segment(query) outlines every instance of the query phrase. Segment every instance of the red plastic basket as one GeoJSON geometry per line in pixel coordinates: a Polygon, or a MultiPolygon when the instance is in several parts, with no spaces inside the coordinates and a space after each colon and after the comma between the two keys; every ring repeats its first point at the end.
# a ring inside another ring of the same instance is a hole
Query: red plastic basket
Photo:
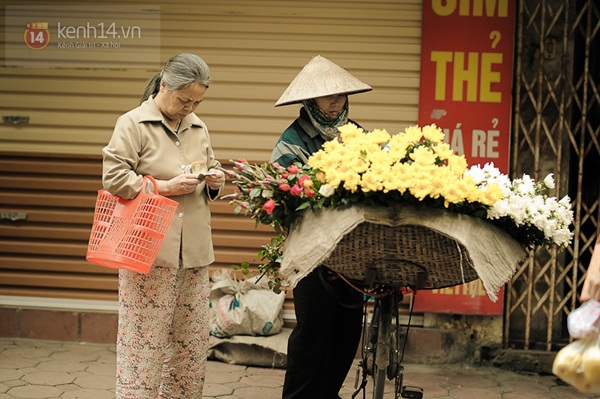
{"type": "Polygon", "coordinates": [[[90,262],[104,267],[124,269],[145,273],[149,271],[158,253],[165,235],[169,227],[178,205],[176,201],[159,195],[156,180],[150,176],[144,176],[144,182],[141,191],[135,199],[128,200],[112,195],[107,190],[99,190],[96,204],[93,224],[89,241],[86,259],[90,262]],[[146,188],[148,181],[152,181],[154,188],[154,193],[146,193],[146,188]]]}

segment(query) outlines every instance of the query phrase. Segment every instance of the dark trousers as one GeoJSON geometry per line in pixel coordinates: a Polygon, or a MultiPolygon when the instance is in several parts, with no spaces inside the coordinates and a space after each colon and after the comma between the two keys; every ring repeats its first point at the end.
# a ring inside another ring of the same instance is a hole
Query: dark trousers
{"type": "Polygon", "coordinates": [[[319,267],[299,282],[293,292],[297,324],[290,336],[288,343],[287,363],[282,399],[339,399],[338,393],[350,369],[360,341],[363,311],[362,307],[363,295],[352,288],[342,280],[333,278],[323,267],[319,267]],[[327,291],[325,284],[329,285],[334,293],[327,291]],[[349,308],[343,305],[355,305],[349,308]]]}

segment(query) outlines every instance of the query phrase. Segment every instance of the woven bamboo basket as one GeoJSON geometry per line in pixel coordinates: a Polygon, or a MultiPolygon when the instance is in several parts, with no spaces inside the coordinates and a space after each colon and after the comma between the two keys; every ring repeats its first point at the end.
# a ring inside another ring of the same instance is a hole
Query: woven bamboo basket
{"type": "Polygon", "coordinates": [[[298,226],[291,230],[285,243],[280,271],[292,288],[318,266],[323,265],[354,281],[368,286],[375,283],[393,286],[409,286],[417,289],[428,288],[441,288],[470,282],[480,278],[492,302],[497,300],[497,291],[513,276],[517,265],[527,256],[522,247],[504,231],[483,220],[441,209],[400,205],[385,207],[354,206],[337,209],[323,209],[316,213],[306,212],[298,226]]]}
{"type": "Polygon", "coordinates": [[[466,283],[477,279],[478,275],[473,267],[473,263],[466,248],[454,239],[429,228],[416,225],[392,226],[363,222],[350,232],[346,234],[323,264],[332,270],[352,280],[362,283],[376,283],[394,286],[407,286],[417,288],[441,288],[466,283]]]}

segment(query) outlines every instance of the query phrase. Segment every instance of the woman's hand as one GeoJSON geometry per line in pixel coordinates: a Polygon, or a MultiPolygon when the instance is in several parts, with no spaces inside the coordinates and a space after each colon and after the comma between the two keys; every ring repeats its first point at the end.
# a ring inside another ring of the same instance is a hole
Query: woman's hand
{"type": "Polygon", "coordinates": [[[225,182],[226,178],[224,172],[218,169],[214,168],[209,170],[209,173],[205,177],[206,184],[213,190],[219,190],[225,182]]]}
{"type": "Polygon", "coordinates": [[[162,180],[158,182],[159,194],[166,196],[171,196],[184,195],[193,192],[196,188],[201,182],[197,178],[196,174],[181,174],[169,180],[162,180]]]}

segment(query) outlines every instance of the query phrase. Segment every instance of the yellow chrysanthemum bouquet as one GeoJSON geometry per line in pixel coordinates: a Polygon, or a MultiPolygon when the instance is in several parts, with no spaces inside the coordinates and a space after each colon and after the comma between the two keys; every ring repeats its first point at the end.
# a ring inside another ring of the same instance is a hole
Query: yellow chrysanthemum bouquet
{"type": "Polygon", "coordinates": [[[376,130],[367,133],[351,124],[340,127],[340,140],[335,140],[325,143],[322,149],[309,158],[308,165],[317,171],[316,178],[323,183],[319,191],[325,197],[337,194],[343,198],[349,196],[351,202],[368,201],[384,205],[398,201],[421,202],[429,206],[452,208],[459,211],[457,207],[461,207],[463,213],[474,213],[485,209],[504,196],[498,184],[480,185],[466,173],[467,165],[464,156],[455,155],[448,144],[443,142],[442,130],[432,125],[421,128],[415,126],[409,127],[402,133],[391,136],[386,130],[376,130]]]}
{"type": "MultiPolygon", "coordinates": [[[[282,282],[278,276],[282,246],[288,229],[309,209],[316,211],[322,208],[332,208],[357,204],[372,206],[387,206],[400,203],[445,209],[482,218],[504,229],[526,248],[540,245],[566,247],[573,236],[569,229],[573,218],[568,196],[558,200],[545,194],[546,190],[555,186],[551,174],[537,184],[528,176],[512,181],[491,164],[468,166],[464,156],[456,155],[445,141],[442,130],[434,125],[409,127],[403,132],[391,136],[386,130],[365,131],[350,123],[339,128],[339,139],[326,142],[320,150],[310,156],[306,165],[293,165],[286,168],[276,164],[250,165],[244,160],[235,161],[236,170],[229,172],[239,190],[230,200],[237,205],[235,212],[256,218],[257,223],[273,226],[278,233],[271,243],[263,247],[258,257],[264,262],[259,268],[259,272],[268,275],[272,287],[278,291],[282,282]]],[[[247,274],[249,264],[245,261],[240,267],[247,274]]]]}

